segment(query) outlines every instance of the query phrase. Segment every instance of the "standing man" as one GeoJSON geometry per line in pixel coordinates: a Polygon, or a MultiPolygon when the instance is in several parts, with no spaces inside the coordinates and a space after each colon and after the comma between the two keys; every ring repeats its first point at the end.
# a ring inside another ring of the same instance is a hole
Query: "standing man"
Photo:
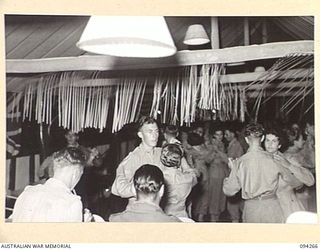
{"type": "Polygon", "coordinates": [[[136,193],[133,183],[133,177],[136,170],[141,166],[145,164],[149,164],[154,165],[162,169],[162,166],[160,161],[161,149],[160,147],[156,147],[158,141],[159,133],[158,126],[154,118],[144,116],[139,119],[138,124],[138,132],[137,134],[141,141],[140,145],[131,152],[119,165],[117,169],[116,176],[115,180],[112,186],[112,193],[123,198],[129,198],[129,204],[135,199],[136,193]]]}
{"type": "Polygon", "coordinates": [[[284,180],[289,183],[292,181],[290,172],[274,161],[272,155],[262,149],[260,145],[264,137],[263,135],[264,131],[263,127],[259,124],[247,124],[245,131],[245,138],[249,146],[248,152],[234,162],[233,160],[231,163],[231,173],[224,181],[223,191],[228,196],[232,196],[238,192],[241,188],[242,198],[245,200],[243,214],[243,222],[252,223],[279,223],[284,222],[283,214],[278,200],[276,195],[280,174],[284,180]]]}
{"type": "MultiPolygon", "coordinates": [[[[225,130],[224,135],[224,136],[228,143],[227,152],[227,154],[228,158],[235,159],[240,158],[244,153],[244,151],[241,145],[236,136],[236,129],[230,126],[229,128],[225,130]]],[[[238,193],[231,197],[227,197],[227,209],[230,215],[232,222],[239,222],[240,218],[241,211],[243,206],[243,202],[239,191],[238,193]]]]}

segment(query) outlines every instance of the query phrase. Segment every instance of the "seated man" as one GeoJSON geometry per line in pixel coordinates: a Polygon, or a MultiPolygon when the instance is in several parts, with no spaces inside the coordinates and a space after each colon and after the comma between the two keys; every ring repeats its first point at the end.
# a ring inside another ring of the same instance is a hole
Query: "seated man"
{"type": "Polygon", "coordinates": [[[129,203],[125,211],[115,214],[111,215],[109,219],[112,222],[181,222],[177,217],[171,216],[166,215],[159,205],[164,192],[164,177],[162,171],[158,167],[149,164],[145,164],[135,171],[133,179],[134,186],[136,193],[136,200],[129,203]]]}
{"type": "MultiPolygon", "coordinates": [[[[43,184],[39,184],[35,186],[27,186],[18,198],[15,204],[13,212],[11,217],[13,222],[83,222],[83,212],[81,198],[71,192],[80,179],[83,172],[85,158],[83,154],[79,149],[69,147],[53,154],[53,177],[49,179],[43,184]]],[[[87,220],[91,220],[91,216],[87,216],[87,220]]]]}

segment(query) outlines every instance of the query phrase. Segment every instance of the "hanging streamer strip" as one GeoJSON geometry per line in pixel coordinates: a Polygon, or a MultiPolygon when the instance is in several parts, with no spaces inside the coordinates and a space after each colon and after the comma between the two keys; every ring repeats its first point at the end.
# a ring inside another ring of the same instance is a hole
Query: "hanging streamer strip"
{"type": "Polygon", "coordinates": [[[112,132],[116,132],[120,130],[124,125],[132,122],[136,119],[140,110],[146,86],[146,81],[143,80],[126,78],[127,79],[122,79],[121,83],[116,87],[115,103],[114,116],[113,121],[112,132]]]}
{"type": "Polygon", "coordinates": [[[258,84],[260,88],[253,108],[254,115],[256,120],[257,120],[260,109],[262,105],[267,103],[270,99],[280,94],[289,95],[295,88],[297,93],[293,95],[285,101],[280,109],[280,112],[283,112],[287,115],[299,104],[303,103],[306,95],[311,94],[314,90],[313,77],[313,55],[304,55],[294,54],[280,59],[268,70],[258,79],[250,83],[244,90],[255,90],[255,86],[258,84]],[[310,69],[306,75],[301,77],[299,70],[292,74],[287,74],[292,69],[296,69],[298,68],[308,68],[310,69]],[[275,85],[273,84],[277,84],[282,87],[278,88],[266,97],[266,92],[270,86],[275,85]],[[306,91],[303,82],[307,82],[310,90],[306,91]],[[280,77],[284,79],[279,82],[280,77]],[[286,75],[286,78],[281,76],[286,75]],[[290,85],[288,88],[288,82],[290,85]]]}

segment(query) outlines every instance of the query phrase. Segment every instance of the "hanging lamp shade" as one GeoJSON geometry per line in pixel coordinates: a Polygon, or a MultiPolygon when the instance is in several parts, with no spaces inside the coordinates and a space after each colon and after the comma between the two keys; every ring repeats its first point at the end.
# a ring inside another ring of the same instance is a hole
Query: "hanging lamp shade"
{"type": "Polygon", "coordinates": [[[109,55],[123,57],[166,57],[175,54],[177,50],[175,46],[164,17],[160,16],[91,16],[88,22],[77,45],[80,49],[98,54],[109,55]]]}
{"type": "Polygon", "coordinates": [[[191,45],[201,45],[210,42],[210,40],[202,24],[193,24],[188,27],[184,40],[184,44],[191,45]]]}

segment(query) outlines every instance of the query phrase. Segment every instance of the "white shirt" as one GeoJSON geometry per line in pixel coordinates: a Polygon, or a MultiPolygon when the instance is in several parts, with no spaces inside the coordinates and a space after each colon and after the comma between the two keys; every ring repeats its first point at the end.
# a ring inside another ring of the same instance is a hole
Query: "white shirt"
{"type": "Polygon", "coordinates": [[[131,152],[118,166],[116,174],[116,178],[112,186],[112,193],[123,198],[130,198],[135,197],[135,194],[133,184],[133,177],[136,170],[145,164],[151,164],[157,166],[162,170],[162,165],[160,161],[161,148],[157,147],[151,150],[147,149],[141,144],[131,152]]]}
{"type": "Polygon", "coordinates": [[[18,198],[15,204],[12,216],[12,222],[82,222],[82,204],[81,199],[79,196],[72,194],[71,190],[62,182],[57,179],[51,178],[43,184],[39,184],[35,186],[27,186],[18,198]]]}

